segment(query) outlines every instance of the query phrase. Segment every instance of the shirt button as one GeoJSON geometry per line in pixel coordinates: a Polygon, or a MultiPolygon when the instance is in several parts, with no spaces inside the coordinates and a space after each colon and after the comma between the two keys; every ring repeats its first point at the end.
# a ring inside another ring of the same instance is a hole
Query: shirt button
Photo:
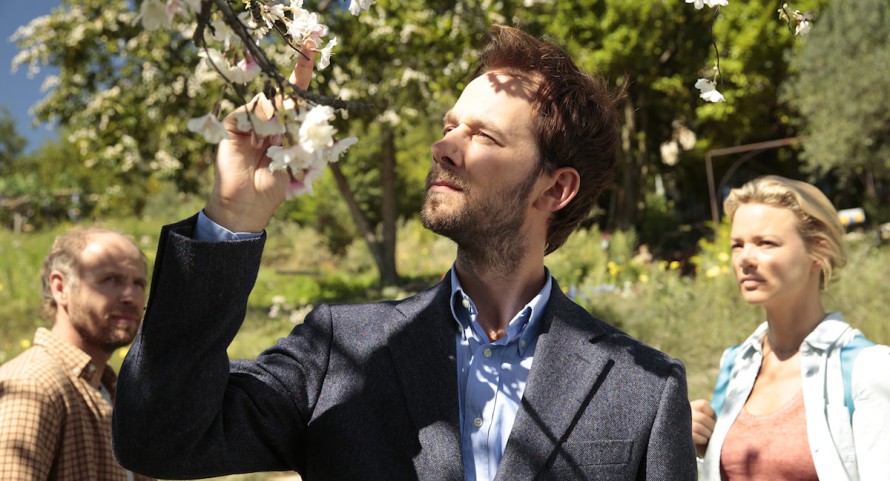
{"type": "Polygon", "coordinates": [[[466,298],[464,298],[462,302],[463,307],[467,309],[469,309],[470,305],[470,303],[468,299],[466,298]]]}
{"type": "Polygon", "coordinates": [[[520,343],[521,347],[525,348],[527,344],[526,339],[525,341],[524,339],[520,341],[520,343]]]}
{"type": "Polygon", "coordinates": [[[490,348],[486,348],[483,350],[483,354],[486,358],[490,358],[492,354],[492,350],[490,348]]]}
{"type": "Polygon", "coordinates": [[[483,425],[483,421],[482,419],[477,417],[473,421],[473,425],[477,428],[481,427],[483,425]]]}

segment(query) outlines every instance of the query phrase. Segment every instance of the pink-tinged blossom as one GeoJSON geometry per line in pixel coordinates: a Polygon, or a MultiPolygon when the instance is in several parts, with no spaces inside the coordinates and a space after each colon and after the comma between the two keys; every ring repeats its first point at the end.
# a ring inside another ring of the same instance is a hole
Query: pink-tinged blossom
{"type": "Polygon", "coordinates": [[[350,4],[348,8],[350,13],[354,16],[358,15],[363,11],[365,11],[369,9],[371,5],[375,4],[377,0],[351,0],[350,4]]]}
{"type": "Polygon", "coordinates": [[[190,119],[187,124],[188,130],[203,136],[208,143],[215,144],[229,137],[228,133],[223,124],[212,114],[208,114],[201,117],[190,119]]]}
{"type": "Polygon", "coordinates": [[[206,51],[199,52],[199,56],[204,57],[208,65],[212,68],[219,70],[224,77],[228,80],[235,83],[247,83],[251,81],[260,73],[261,69],[253,56],[246,52],[243,59],[235,66],[231,65],[222,53],[214,49],[206,49],[206,51]]]}
{"type": "Polygon", "coordinates": [[[311,13],[301,8],[292,6],[293,18],[288,25],[288,33],[301,44],[307,41],[312,41],[316,47],[322,44],[321,38],[328,34],[328,26],[318,23],[318,17],[316,13],[311,13]]]}
{"type": "Polygon", "coordinates": [[[253,80],[260,73],[261,69],[255,58],[249,53],[245,52],[243,58],[238,63],[233,71],[232,81],[238,83],[247,83],[253,80]]]}
{"type": "Polygon", "coordinates": [[[702,78],[697,81],[694,86],[700,90],[700,97],[709,102],[722,102],[726,100],[720,92],[716,90],[716,82],[702,78]]]}
{"type": "Polygon", "coordinates": [[[297,144],[286,147],[278,146],[272,146],[268,148],[266,154],[273,160],[270,164],[269,169],[273,172],[290,168],[292,172],[304,169],[313,164],[315,157],[311,152],[307,152],[301,145],[297,144]]]}
{"type": "Polygon", "coordinates": [[[287,199],[289,200],[295,197],[306,193],[313,194],[312,183],[323,174],[323,165],[320,166],[312,166],[297,173],[292,175],[291,181],[285,193],[287,199]]]}

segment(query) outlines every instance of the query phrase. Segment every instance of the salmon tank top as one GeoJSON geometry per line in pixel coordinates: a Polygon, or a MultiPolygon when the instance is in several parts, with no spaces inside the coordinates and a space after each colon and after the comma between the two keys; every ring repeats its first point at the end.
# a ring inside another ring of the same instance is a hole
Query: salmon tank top
{"type": "Polygon", "coordinates": [[[775,412],[766,415],[756,416],[749,413],[744,407],[728,432],[722,448],[720,462],[722,479],[728,481],[819,481],[808,443],[805,413],[802,390],[794,398],[775,412]]]}

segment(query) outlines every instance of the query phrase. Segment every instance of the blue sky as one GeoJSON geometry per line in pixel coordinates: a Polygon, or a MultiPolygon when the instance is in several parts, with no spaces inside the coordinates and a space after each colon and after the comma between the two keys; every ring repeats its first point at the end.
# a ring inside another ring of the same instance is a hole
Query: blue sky
{"type": "Polygon", "coordinates": [[[0,0],[0,104],[7,107],[15,119],[19,133],[28,139],[27,151],[32,151],[46,139],[56,137],[56,132],[45,125],[34,129],[31,124],[33,119],[27,110],[42,98],[40,87],[48,70],[42,70],[34,79],[28,79],[25,67],[12,74],[11,65],[12,59],[19,52],[14,43],[8,40],[19,26],[26,24],[33,18],[50,13],[52,9],[60,4],[60,0],[30,0],[20,1],[0,0]]]}

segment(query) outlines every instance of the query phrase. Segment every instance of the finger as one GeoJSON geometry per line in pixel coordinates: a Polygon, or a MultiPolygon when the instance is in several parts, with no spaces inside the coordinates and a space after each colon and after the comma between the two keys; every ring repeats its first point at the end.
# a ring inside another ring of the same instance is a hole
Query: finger
{"type": "Polygon", "coordinates": [[[716,418],[716,414],[708,401],[704,399],[698,399],[690,402],[691,409],[693,414],[700,413],[708,417],[712,418],[716,418]]]}
{"type": "Polygon", "coordinates": [[[315,63],[316,55],[314,42],[309,41],[304,44],[298,57],[298,62],[290,76],[289,81],[304,90],[308,89],[315,63]]]}

